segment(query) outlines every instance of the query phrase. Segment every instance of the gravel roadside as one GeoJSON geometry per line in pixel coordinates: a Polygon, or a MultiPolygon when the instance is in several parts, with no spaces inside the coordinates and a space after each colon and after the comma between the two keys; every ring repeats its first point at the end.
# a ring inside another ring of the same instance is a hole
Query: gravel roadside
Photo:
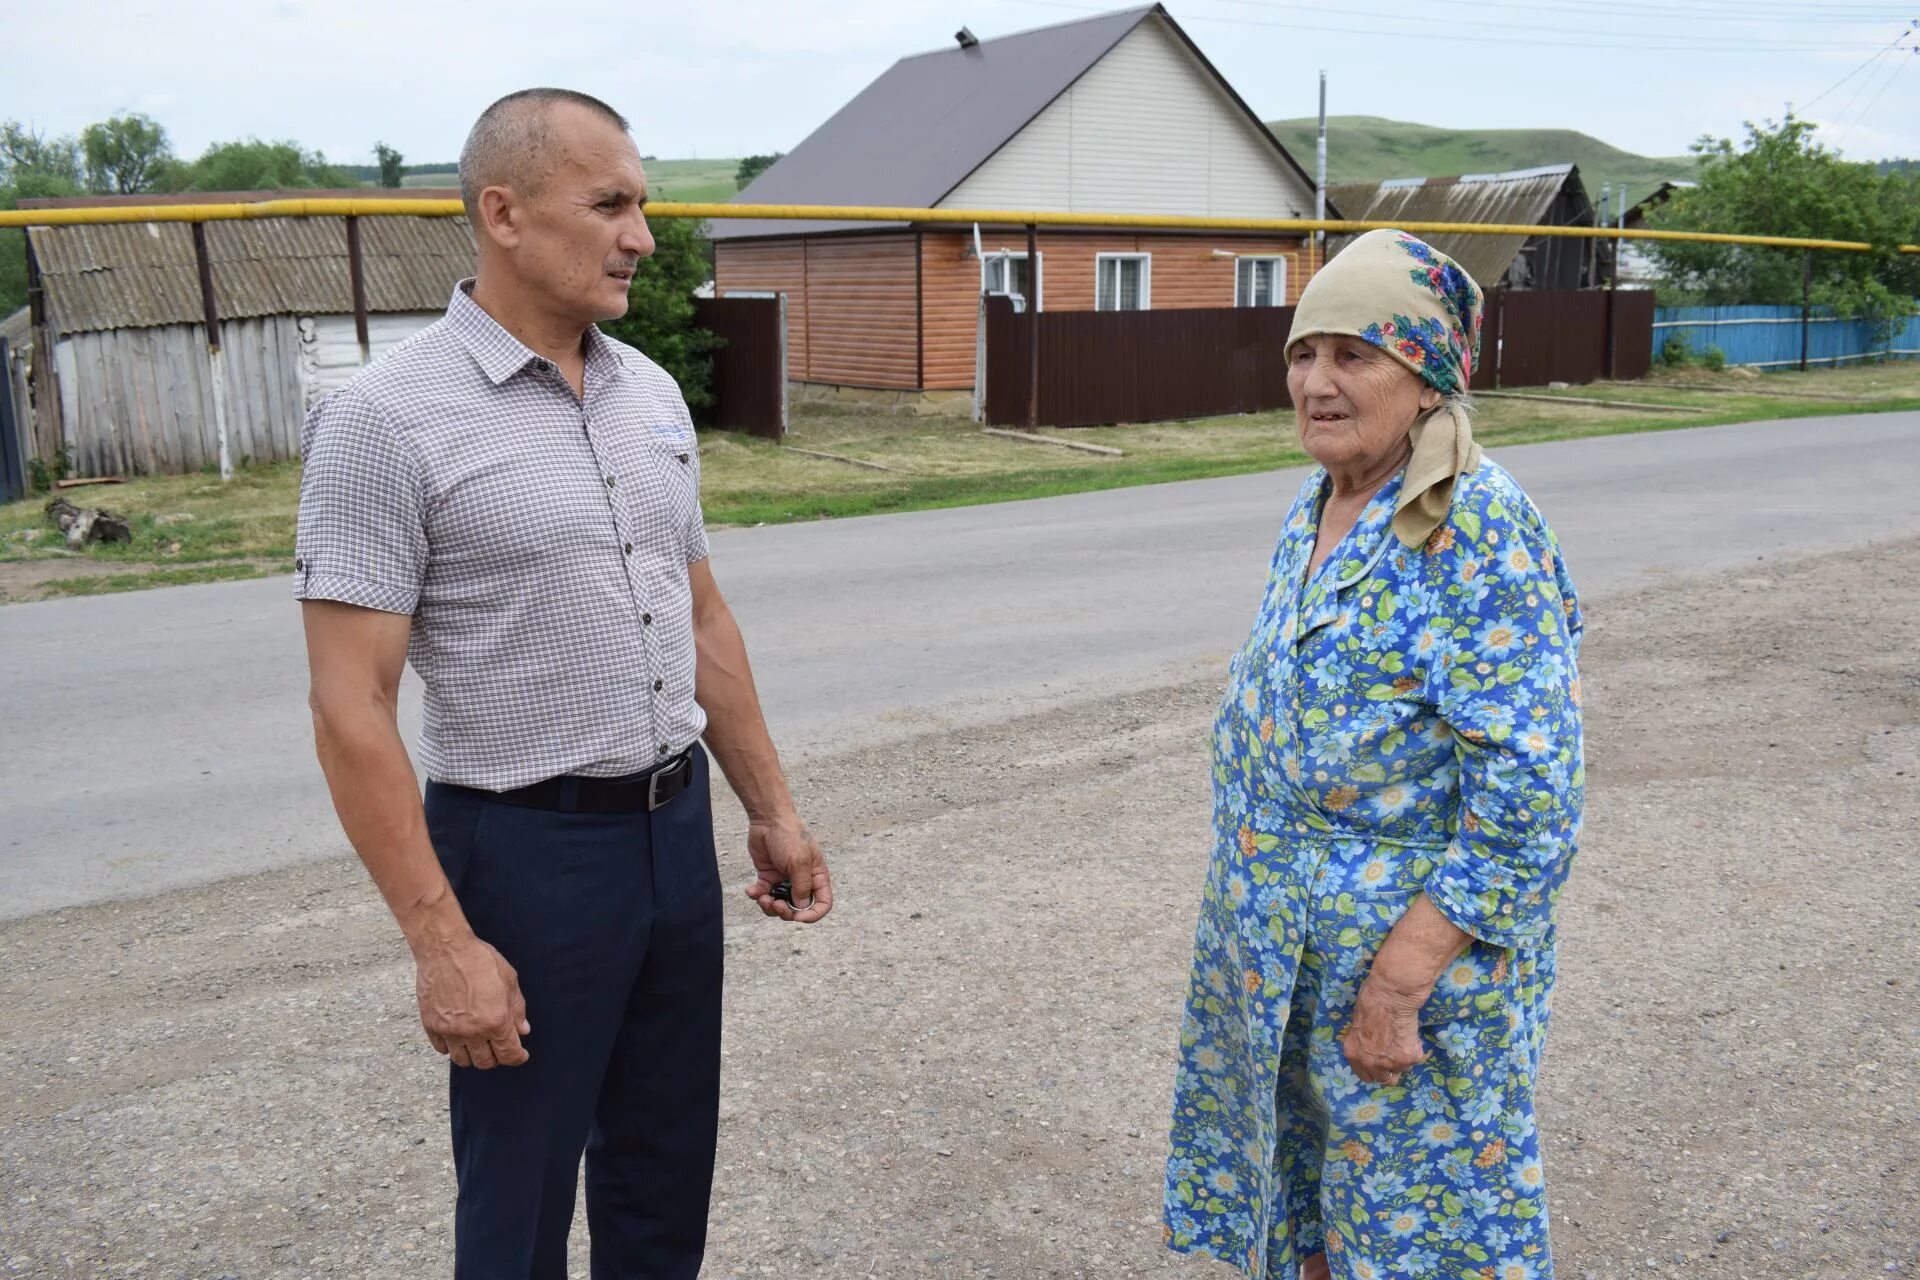
{"type": "MultiPolygon", "coordinates": [[[[1661,583],[1592,605],[1585,661],[1592,791],[1583,854],[1564,902],[1561,977],[1541,1103],[1561,1277],[1866,1277],[1920,1269],[1920,874],[1919,541],[1661,583]]],[[[1206,848],[1206,748],[1212,681],[1154,689],[957,731],[933,725],[904,745],[798,762],[795,788],[829,847],[841,904],[826,926],[798,931],[763,921],[742,900],[729,908],[725,1099],[708,1274],[843,1277],[1226,1276],[1162,1252],[1156,1218],[1174,1030],[1206,848]]],[[[403,947],[357,864],[347,858],[198,889],[0,924],[0,1275],[46,1277],[414,1276],[448,1273],[451,1190],[441,1063],[419,1036],[403,947]]],[[[740,823],[721,804],[727,882],[745,879],[740,823]]],[[[585,1276],[584,1217],[576,1233],[577,1274],[585,1276]]]]}

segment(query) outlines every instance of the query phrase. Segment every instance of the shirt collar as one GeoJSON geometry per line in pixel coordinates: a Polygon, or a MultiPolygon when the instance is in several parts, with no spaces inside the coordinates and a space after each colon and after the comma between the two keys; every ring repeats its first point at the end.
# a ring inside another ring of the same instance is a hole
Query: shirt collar
{"type": "MultiPolygon", "coordinates": [[[[518,340],[472,299],[471,294],[475,281],[469,277],[455,286],[446,314],[451,329],[475,359],[491,383],[498,387],[533,362],[548,363],[546,359],[518,340]]],[[[627,368],[626,353],[595,326],[589,326],[584,339],[588,370],[610,374],[627,368]]]]}

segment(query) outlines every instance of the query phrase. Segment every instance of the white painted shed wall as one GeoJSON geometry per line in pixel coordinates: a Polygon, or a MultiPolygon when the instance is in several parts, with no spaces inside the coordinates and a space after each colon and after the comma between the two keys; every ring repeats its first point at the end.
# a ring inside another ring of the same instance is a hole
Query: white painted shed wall
{"type": "MultiPolygon", "coordinates": [[[[309,407],[347,383],[360,371],[362,364],[352,315],[323,315],[300,318],[301,346],[301,378],[309,407]]],[[[441,312],[370,314],[368,328],[371,357],[375,359],[414,334],[443,317],[441,312]]]]}

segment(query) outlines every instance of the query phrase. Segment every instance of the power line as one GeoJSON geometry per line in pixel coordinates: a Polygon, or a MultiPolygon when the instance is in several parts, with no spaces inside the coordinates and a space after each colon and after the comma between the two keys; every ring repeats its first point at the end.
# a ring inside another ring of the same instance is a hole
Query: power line
{"type": "Polygon", "coordinates": [[[1901,40],[1914,30],[1913,24],[1909,23],[1888,45],[1869,57],[1816,97],[1802,106],[1800,110],[1805,111],[1832,93],[1898,45],[1901,40]]]}
{"type": "MultiPolygon", "coordinates": [[[[1814,12],[1783,13],[1774,17],[1755,13],[1751,5],[1698,5],[1687,0],[1673,0],[1669,3],[1646,0],[1616,0],[1610,3],[1586,3],[1576,0],[1544,7],[1515,0],[1426,0],[1430,6],[1513,10],[1529,14],[1579,17],[1584,13],[1610,18],[1626,13],[1630,16],[1656,18],[1670,23],[1676,16],[1722,25],[1733,21],[1745,24],[1818,23],[1826,25],[1881,23],[1904,16],[1908,10],[1904,5],[1886,13],[1843,14],[1824,8],[1814,12]]],[[[1301,3],[1276,3],[1272,0],[1219,0],[1256,9],[1283,11],[1315,10],[1351,15],[1351,7],[1329,4],[1301,3]]],[[[1488,23],[1449,18],[1448,25],[1463,25],[1509,27],[1511,23],[1488,23]]],[[[1529,27],[1533,30],[1551,30],[1583,34],[1591,28],[1529,27]]],[[[1702,39],[1723,40],[1723,34],[1702,39]]],[[[1804,42],[1795,42],[1797,47],[1805,47],[1804,42]]]]}
{"type": "MultiPolygon", "coordinates": [[[[1835,119],[1835,135],[1848,133],[1870,115],[1873,108],[1913,57],[1892,57],[1887,74],[1880,82],[1880,86],[1857,115],[1847,124],[1841,123],[1846,113],[1845,108],[1835,119]]],[[[1871,72],[1855,95],[1856,99],[1874,78],[1871,72]]]]}
{"type": "MultiPolygon", "coordinates": [[[[1539,40],[1510,37],[1502,38],[1392,29],[1357,31],[1353,26],[1269,21],[1202,15],[1184,15],[1182,23],[1210,23],[1248,27],[1316,31],[1375,39],[1411,39],[1423,42],[1441,41],[1490,46],[1585,49],[1618,49],[1645,52],[1734,53],[1756,56],[1774,55],[1795,56],[1812,51],[1845,51],[1867,47],[1858,43],[1816,45],[1797,41],[1784,44],[1739,44],[1722,39],[1706,44],[1660,44],[1642,40],[1539,40]]],[[[1107,13],[1104,7],[1072,3],[1066,0],[1015,0],[1030,5],[1088,13],[1107,13]]]]}
{"type": "Polygon", "coordinates": [[[1882,85],[1880,89],[1863,110],[1856,122],[1871,115],[1872,109],[1902,71],[1920,57],[1920,49],[1915,49],[1911,57],[1899,59],[1894,71],[1882,85]]]}
{"type": "MultiPolygon", "coordinates": [[[[1876,67],[1871,69],[1855,88],[1845,104],[1834,117],[1836,125],[1844,118],[1865,89],[1876,77],[1880,69],[1876,67]]],[[[1875,62],[1890,58],[1893,51],[1888,49],[1875,56],[1875,62]]]]}

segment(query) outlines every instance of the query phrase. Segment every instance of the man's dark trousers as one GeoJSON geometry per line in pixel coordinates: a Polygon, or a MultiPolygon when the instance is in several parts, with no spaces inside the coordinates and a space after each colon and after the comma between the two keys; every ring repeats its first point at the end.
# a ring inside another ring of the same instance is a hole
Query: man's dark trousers
{"type": "Polygon", "coordinates": [[[456,1276],[459,1280],[564,1280],[579,1168],[584,1150],[593,1280],[690,1280],[698,1274],[704,1245],[717,1130],[722,952],[721,900],[713,839],[707,757],[695,746],[692,784],[659,810],[608,814],[526,809],[460,788],[428,784],[427,813],[432,842],[472,928],[517,970],[530,1024],[527,1064],[485,1070],[451,1067],[450,1108],[457,1175],[456,1276]]]}

